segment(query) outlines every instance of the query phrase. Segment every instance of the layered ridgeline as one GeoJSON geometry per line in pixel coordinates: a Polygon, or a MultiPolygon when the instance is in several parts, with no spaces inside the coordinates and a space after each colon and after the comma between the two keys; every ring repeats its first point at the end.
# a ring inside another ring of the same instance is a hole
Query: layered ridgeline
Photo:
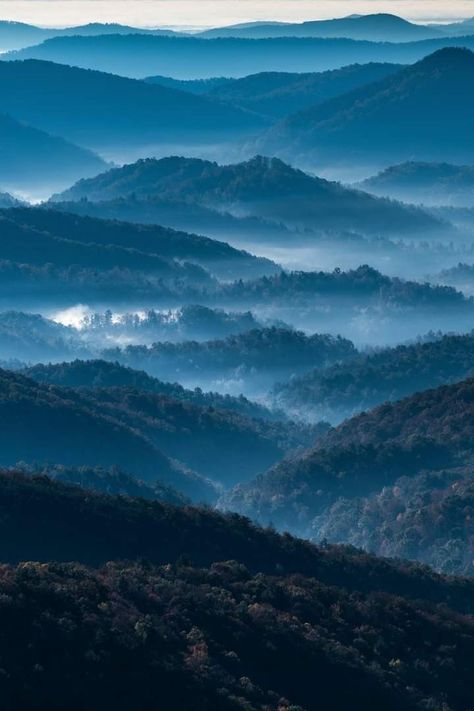
{"type": "Polygon", "coordinates": [[[307,543],[256,528],[236,515],[225,517],[210,511],[174,507],[155,502],[95,495],[43,479],[3,473],[0,477],[1,536],[3,565],[0,579],[2,636],[5,673],[0,682],[3,700],[11,708],[58,704],[74,709],[99,707],[106,703],[125,710],[132,696],[135,704],[145,707],[158,697],[166,707],[186,710],[233,709],[237,701],[254,711],[263,707],[315,709],[321,707],[364,709],[376,705],[390,710],[434,708],[468,709],[473,695],[470,661],[474,650],[474,633],[471,621],[473,590],[469,580],[438,576],[427,569],[386,561],[344,549],[319,549],[307,543]],[[109,563],[103,568],[87,569],[83,564],[98,566],[112,559],[145,561],[138,563],[109,563]],[[316,700],[314,684],[315,667],[320,675],[316,700]],[[52,658],[50,649],[68,650],[52,658]],[[128,673],[116,675],[118,664],[128,673]],[[79,562],[62,564],[50,560],[79,562]]]}
{"type": "Polygon", "coordinates": [[[38,298],[72,302],[106,297],[113,301],[148,298],[168,296],[177,291],[214,285],[211,274],[226,279],[255,276],[260,273],[275,273],[280,270],[269,260],[254,257],[225,243],[156,226],[145,226],[93,219],[45,209],[24,208],[0,211],[1,230],[0,253],[3,297],[22,299],[33,289],[38,298]]]}
{"type": "Polygon", "coordinates": [[[141,313],[115,313],[109,310],[101,313],[85,313],[81,318],[81,306],[55,314],[50,318],[34,313],[8,310],[0,312],[0,360],[10,359],[28,361],[55,361],[93,354],[114,343],[149,344],[159,341],[181,342],[187,340],[205,341],[242,333],[269,325],[257,320],[251,312],[228,312],[197,305],[189,305],[177,309],[151,310],[141,313]]]}
{"type": "Polygon", "coordinates": [[[150,481],[146,482],[124,471],[115,465],[109,467],[60,465],[47,463],[42,465],[36,463],[28,464],[22,462],[7,470],[11,475],[13,472],[40,480],[53,480],[62,484],[78,487],[89,492],[96,492],[112,496],[133,497],[153,501],[159,501],[177,506],[190,505],[190,499],[172,487],[159,481],[150,481]]]}
{"type": "Polygon", "coordinates": [[[346,421],[331,431],[313,448],[299,456],[287,459],[253,482],[236,488],[221,504],[264,522],[273,521],[280,527],[298,531],[316,539],[329,536],[334,540],[359,542],[381,552],[401,553],[446,569],[472,572],[472,511],[473,423],[474,379],[468,379],[459,383],[425,391],[393,404],[386,404],[346,421]],[[372,545],[369,534],[372,530],[370,511],[370,507],[387,510],[386,524],[372,545]],[[423,504],[417,514],[409,494],[410,486],[423,504]],[[458,547],[462,553],[449,561],[449,540],[453,551],[458,547]],[[452,503],[462,518],[447,514],[452,503]],[[452,484],[458,480],[466,481],[458,492],[452,484]],[[391,546],[385,539],[390,537],[392,529],[396,538],[391,546]],[[422,477],[427,472],[433,472],[437,477],[422,477]],[[401,477],[409,477],[411,481],[398,482],[401,477]],[[436,494],[435,489],[447,490],[441,495],[436,494]],[[367,506],[356,499],[368,499],[367,506]]]}
{"type": "Polygon", "coordinates": [[[192,145],[204,141],[215,141],[225,136],[235,138],[261,131],[266,125],[265,121],[254,113],[213,100],[163,86],[154,85],[96,71],[90,71],[48,62],[31,60],[19,62],[0,62],[0,110],[45,131],[62,136],[83,146],[96,149],[137,145],[145,146],[175,143],[192,145]]]}
{"type": "MultiPolygon", "coordinates": [[[[345,17],[322,21],[309,21],[301,23],[258,22],[215,28],[194,33],[203,38],[222,37],[228,36],[253,38],[283,36],[318,37],[343,37],[376,41],[400,42],[434,37],[469,34],[473,27],[473,21],[469,20],[439,25],[434,24],[426,25],[412,23],[398,16],[380,13],[376,14],[345,17]]],[[[20,22],[0,21],[0,51],[30,47],[52,37],[134,34],[166,36],[180,35],[179,31],[161,28],[139,28],[116,23],[90,23],[83,25],[62,28],[52,27],[40,27],[20,22]]],[[[181,35],[187,37],[185,32],[181,35]]]]}
{"type": "Polygon", "coordinates": [[[450,34],[449,24],[444,33],[442,26],[428,26],[420,24],[415,24],[393,14],[379,13],[364,15],[353,15],[346,17],[323,20],[307,21],[300,23],[280,23],[260,22],[210,29],[199,33],[200,37],[212,38],[221,37],[238,37],[255,39],[273,37],[297,37],[348,38],[358,40],[368,40],[374,42],[407,42],[439,37],[444,34],[450,34]]]}
{"type": "Polygon", "coordinates": [[[200,500],[214,496],[213,487],[203,479],[170,460],[142,433],[95,407],[93,403],[82,400],[71,391],[41,385],[22,375],[3,370],[0,373],[0,406],[4,425],[1,432],[1,465],[12,466],[21,461],[27,463],[54,462],[68,466],[97,466],[108,467],[120,464],[123,468],[141,479],[153,482],[158,480],[173,486],[200,500]]]}
{"type": "MultiPolygon", "coordinates": [[[[291,450],[307,445],[326,430],[327,426],[313,428],[292,423],[251,418],[231,409],[216,409],[218,398],[212,403],[186,396],[182,391],[177,398],[156,383],[154,387],[140,388],[140,377],[131,385],[127,385],[127,378],[115,377],[125,385],[67,388],[44,384],[48,376],[40,369],[38,376],[42,383],[18,373],[1,371],[1,406],[4,419],[9,421],[1,431],[2,452],[0,464],[12,466],[17,462],[50,462],[71,466],[120,466],[126,471],[146,481],[160,481],[198,500],[212,500],[215,496],[215,486],[209,483],[211,478],[217,486],[224,487],[252,477],[280,459],[291,450]]],[[[105,366],[91,364],[96,378],[98,370],[104,370],[104,382],[109,371],[105,366]]],[[[86,363],[82,368],[87,374],[88,368],[86,363]]],[[[76,364],[73,371],[78,372],[80,367],[76,364]]],[[[67,365],[58,366],[67,372],[67,365]]]]}
{"type": "Polygon", "coordinates": [[[380,345],[381,341],[387,344],[395,344],[410,338],[416,338],[420,332],[442,328],[463,331],[470,329],[472,324],[473,300],[451,287],[443,286],[389,277],[364,264],[360,268],[344,271],[337,269],[331,272],[282,272],[278,275],[245,283],[238,282],[220,287],[218,298],[220,304],[239,304],[240,308],[251,306],[256,314],[278,314],[284,321],[305,329],[339,333],[360,343],[380,345]]]}
{"type": "Polygon", "coordinates": [[[58,36],[89,36],[113,34],[130,34],[134,33],[172,36],[176,33],[170,30],[160,29],[140,29],[116,23],[91,23],[84,25],[62,28],[56,28],[41,27],[20,22],[8,21],[0,21],[0,51],[19,49],[29,47],[50,38],[58,36]]]}
{"type": "Polygon", "coordinates": [[[269,131],[258,144],[259,150],[302,161],[358,163],[367,166],[372,164],[381,165],[396,161],[406,160],[466,162],[474,158],[471,136],[474,113],[474,53],[464,48],[448,48],[439,51],[387,78],[340,96],[332,100],[288,117],[269,131]]]}
{"type": "Polygon", "coordinates": [[[316,72],[339,68],[353,63],[384,62],[407,64],[415,62],[443,47],[474,47],[473,36],[449,37],[400,43],[374,42],[341,38],[310,38],[288,37],[261,39],[224,38],[210,39],[195,37],[159,37],[131,34],[88,37],[56,37],[45,41],[38,45],[4,55],[5,60],[34,59],[43,60],[103,71],[128,77],[142,78],[154,75],[162,75],[180,79],[212,78],[219,74],[230,77],[239,77],[264,71],[316,72]]]}
{"type": "MultiPolygon", "coordinates": [[[[210,161],[173,157],[158,160],[148,159],[108,171],[94,179],[80,181],[68,190],[52,198],[53,203],[66,201],[67,210],[75,210],[73,201],[86,201],[99,204],[90,207],[98,215],[102,209],[109,216],[123,214],[124,202],[129,204],[129,212],[138,222],[144,214],[146,222],[153,218],[153,206],[168,205],[169,220],[173,220],[171,206],[179,213],[183,202],[194,203],[201,208],[230,213],[237,217],[247,216],[279,222],[294,229],[307,230],[355,230],[363,233],[389,235],[424,234],[449,231],[449,226],[419,209],[371,196],[364,192],[344,187],[338,183],[311,176],[277,159],[258,156],[246,162],[223,166],[210,161]]],[[[81,202],[77,209],[82,213],[88,210],[88,203],[81,202]]]]}
{"type": "Polygon", "coordinates": [[[62,188],[69,183],[83,177],[93,176],[103,171],[107,164],[97,155],[70,142],[17,120],[0,110],[0,183],[3,189],[10,191],[27,191],[40,188],[47,194],[62,188]]]}
{"type": "Polygon", "coordinates": [[[408,162],[392,166],[367,179],[359,184],[362,189],[380,196],[387,196],[409,202],[435,206],[474,207],[474,166],[456,165],[445,163],[408,162]]]}
{"type": "Polygon", "coordinates": [[[385,63],[369,63],[352,65],[331,71],[316,73],[264,72],[236,79],[228,78],[217,78],[206,80],[176,80],[163,76],[147,77],[146,82],[163,85],[220,100],[269,117],[274,120],[330,99],[338,95],[393,74],[400,69],[400,65],[385,63]]]}
{"type": "Polygon", "coordinates": [[[287,411],[311,419],[327,419],[332,422],[336,422],[385,402],[398,400],[415,392],[460,380],[474,373],[474,334],[463,335],[432,336],[432,340],[378,350],[357,357],[346,363],[339,363],[322,370],[318,369],[277,386],[274,392],[276,402],[287,411]]]}
{"type": "Polygon", "coordinates": [[[227,380],[231,387],[233,380],[247,394],[257,388],[264,391],[279,378],[354,357],[357,351],[349,340],[325,334],[306,335],[302,332],[287,328],[272,327],[256,329],[240,334],[206,342],[188,341],[180,343],[158,342],[148,346],[135,345],[107,349],[102,353],[105,358],[136,368],[143,369],[154,376],[198,384],[209,380],[224,384],[227,380]]]}
{"type": "Polygon", "coordinates": [[[151,376],[144,371],[135,370],[115,362],[100,360],[77,360],[52,364],[37,364],[24,369],[22,373],[38,382],[62,387],[83,388],[111,388],[124,387],[167,396],[174,399],[206,408],[232,411],[248,417],[269,420],[286,420],[285,414],[280,411],[271,410],[242,396],[234,397],[213,392],[204,392],[200,387],[193,390],[186,389],[177,383],[165,382],[151,376]]]}

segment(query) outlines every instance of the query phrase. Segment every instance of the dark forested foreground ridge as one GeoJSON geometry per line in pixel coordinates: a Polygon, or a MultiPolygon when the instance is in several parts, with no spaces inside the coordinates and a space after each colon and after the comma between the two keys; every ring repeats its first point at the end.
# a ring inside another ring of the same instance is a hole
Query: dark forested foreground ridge
{"type": "Polygon", "coordinates": [[[131,696],[136,707],[154,708],[158,697],[167,707],[184,709],[281,708],[375,708],[440,708],[469,709],[473,691],[470,664],[474,642],[472,623],[473,582],[463,579],[441,577],[415,565],[390,563],[355,551],[336,548],[318,549],[305,542],[253,527],[249,522],[234,515],[225,517],[213,512],[88,493],[40,478],[31,479],[18,474],[1,474],[0,487],[2,569],[0,576],[3,674],[0,683],[5,708],[103,708],[103,704],[129,709],[131,696]],[[140,563],[110,563],[95,571],[81,566],[113,559],[142,558],[140,563]],[[315,670],[318,674],[318,694],[314,691],[315,670]],[[78,560],[74,565],[49,560],[78,560]],[[43,562],[16,564],[23,559],[43,562]]]}

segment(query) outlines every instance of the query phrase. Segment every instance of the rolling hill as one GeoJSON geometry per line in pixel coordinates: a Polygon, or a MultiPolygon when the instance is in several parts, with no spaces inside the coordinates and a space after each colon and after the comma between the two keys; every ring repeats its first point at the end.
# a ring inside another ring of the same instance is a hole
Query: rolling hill
{"type": "Polygon", "coordinates": [[[359,188],[380,196],[386,196],[407,202],[420,203],[430,206],[474,207],[474,166],[464,165],[454,165],[447,163],[407,162],[389,167],[359,184],[359,188]]]}
{"type": "Polygon", "coordinates": [[[356,350],[349,340],[324,334],[315,334],[308,336],[301,332],[285,328],[272,327],[256,329],[237,335],[205,342],[189,341],[178,343],[155,343],[150,346],[128,346],[124,348],[117,347],[104,350],[103,357],[134,368],[141,368],[153,376],[182,381],[195,380],[201,382],[212,377],[221,381],[242,380],[241,387],[249,387],[247,380],[261,386],[268,381],[274,382],[280,378],[315,367],[322,367],[327,364],[354,357],[356,350]]]}
{"type": "MultiPolygon", "coordinates": [[[[138,203],[144,202],[144,212],[162,199],[168,205],[176,200],[178,210],[181,200],[196,204],[200,207],[232,214],[238,217],[256,217],[282,223],[294,228],[311,229],[351,230],[376,234],[398,234],[449,231],[449,227],[421,210],[369,195],[320,178],[313,177],[277,159],[257,156],[247,162],[222,166],[209,161],[172,157],[159,160],[147,159],[106,172],[94,179],[81,181],[62,193],[51,198],[53,203],[86,200],[93,202],[121,200],[133,200],[137,220],[139,215],[138,203]]],[[[81,209],[86,210],[88,205],[81,205],[81,209]]]]}
{"type": "Polygon", "coordinates": [[[126,144],[139,145],[156,145],[160,143],[214,141],[225,136],[235,138],[260,131],[267,125],[262,118],[253,113],[183,91],[112,75],[44,61],[28,60],[26,61],[0,62],[0,111],[50,133],[59,135],[81,145],[98,150],[126,144]]]}
{"type": "Polygon", "coordinates": [[[0,462],[4,466],[12,466],[21,461],[27,463],[55,463],[67,466],[97,466],[108,467],[120,465],[125,470],[148,482],[159,480],[199,500],[213,498],[215,494],[213,487],[201,477],[170,460],[144,434],[113,417],[110,412],[103,412],[89,400],[82,399],[72,391],[39,384],[21,374],[0,370],[0,407],[3,424],[0,436],[1,448],[0,462]]]}
{"type": "Polygon", "coordinates": [[[53,364],[38,364],[24,369],[23,373],[37,382],[61,387],[88,388],[121,387],[163,395],[177,400],[211,409],[229,410],[249,418],[271,420],[286,420],[284,413],[271,411],[264,406],[246,399],[242,396],[234,397],[213,392],[204,392],[199,388],[189,390],[176,383],[165,382],[152,377],[145,372],[131,369],[114,362],[99,360],[77,360],[53,364]]]}
{"type": "Polygon", "coordinates": [[[54,28],[40,27],[26,23],[1,20],[0,25],[0,51],[14,50],[29,47],[50,38],[58,36],[89,36],[113,34],[131,34],[135,33],[173,36],[174,32],[170,30],[154,30],[140,29],[116,23],[90,23],[85,25],[62,28],[54,28]]]}
{"type": "Polygon", "coordinates": [[[103,171],[107,164],[95,154],[63,139],[49,134],[25,123],[16,120],[10,116],[0,113],[0,183],[3,190],[26,192],[40,188],[47,194],[59,189],[64,189],[65,185],[82,177],[89,177],[103,171]]]}
{"type": "Polygon", "coordinates": [[[408,160],[413,161],[444,161],[464,163],[474,159],[474,149],[470,139],[474,122],[474,53],[464,48],[448,48],[439,51],[389,77],[287,118],[270,130],[258,145],[259,150],[280,154],[285,157],[313,157],[319,161],[358,161],[366,165],[408,160]]]}
{"type": "MultiPolygon", "coordinates": [[[[217,409],[209,403],[198,404],[198,399],[176,398],[157,387],[153,389],[124,385],[66,388],[45,383],[45,371],[40,371],[41,383],[22,374],[2,371],[2,416],[12,419],[2,435],[1,465],[13,465],[17,462],[46,464],[50,462],[70,466],[118,466],[147,482],[158,480],[197,500],[213,500],[215,491],[210,479],[222,490],[242,480],[247,480],[266,469],[291,451],[308,445],[327,430],[327,426],[312,427],[281,421],[250,418],[229,409],[217,409]],[[29,438],[21,451],[21,439],[27,438],[28,416],[34,424],[42,416],[45,421],[36,425],[38,432],[29,438]],[[91,446],[81,454],[80,445],[91,437],[91,446]],[[55,427],[59,427],[57,441],[53,441],[55,427]],[[140,442],[143,447],[143,456],[137,455],[140,442]],[[119,445],[121,435],[125,438],[123,446],[119,445]],[[64,421],[62,425],[57,424],[62,416],[64,421]],[[72,431],[76,420],[77,432],[72,431]],[[140,474],[141,461],[144,469],[140,474]]],[[[67,370],[67,366],[63,365],[57,369],[67,370]]],[[[82,370],[89,370],[86,363],[82,370]]]]}
{"type": "Polygon", "coordinates": [[[352,65],[335,70],[318,73],[293,74],[281,72],[256,74],[244,78],[218,82],[207,91],[206,95],[268,116],[275,120],[318,104],[364,85],[384,78],[400,70],[400,65],[385,63],[369,63],[360,65],[352,65]]]}
{"type": "Polygon", "coordinates": [[[348,38],[356,40],[369,40],[375,42],[407,42],[438,37],[444,34],[440,27],[432,27],[420,24],[415,24],[393,14],[377,13],[378,14],[359,15],[323,20],[307,21],[300,23],[268,23],[262,22],[243,26],[239,25],[210,29],[199,33],[200,37],[210,38],[225,37],[235,37],[256,39],[274,37],[299,37],[348,38]]]}
{"type": "Polygon", "coordinates": [[[233,248],[227,244],[204,237],[176,231],[154,225],[146,226],[79,216],[48,208],[22,208],[0,211],[0,217],[4,225],[4,231],[0,240],[0,258],[30,264],[39,264],[45,261],[42,244],[56,245],[49,252],[49,263],[59,267],[75,265],[100,269],[120,268],[160,274],[165,278],[190,279],[198,283],[210,283],[210,278],[205,269],[222,278],[226,279],[276,273],[281,270],[272,262],[233,248]]]}

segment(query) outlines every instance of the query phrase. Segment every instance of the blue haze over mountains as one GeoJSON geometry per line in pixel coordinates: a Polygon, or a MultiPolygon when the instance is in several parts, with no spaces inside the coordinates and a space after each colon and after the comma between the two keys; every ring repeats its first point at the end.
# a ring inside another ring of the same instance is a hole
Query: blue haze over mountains
{"type": "Polygon", "coordinates": [[[56,29],[0,21],[0,512],[0,692],[7,708],[129,709],[127,698],[143,709],[286,711],[399,709],[469,711],[472,705],[474,510],[474,20],[423,26],[386,13],[300,23],[257,22],[191,32],[98,24],[56,29]]]}

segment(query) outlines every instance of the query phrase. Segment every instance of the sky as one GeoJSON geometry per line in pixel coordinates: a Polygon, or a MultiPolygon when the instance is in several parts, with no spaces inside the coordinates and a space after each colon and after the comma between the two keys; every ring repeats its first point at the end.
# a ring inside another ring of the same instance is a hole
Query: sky
{"type": "Polygon", "coordinates": [[[448,21],[474,16],[474,0],[380,0],[79,0],[0,0],[0,19],[21,21],[46,26],[63,26],[93,22],[120,22],[142,27],[179,26],[190,28],[204,26],[215,26],[247,21],[269,19],[284,21],[298,21],[342,16],[355,13],[390,12],[415,21],[448,21]]]}

